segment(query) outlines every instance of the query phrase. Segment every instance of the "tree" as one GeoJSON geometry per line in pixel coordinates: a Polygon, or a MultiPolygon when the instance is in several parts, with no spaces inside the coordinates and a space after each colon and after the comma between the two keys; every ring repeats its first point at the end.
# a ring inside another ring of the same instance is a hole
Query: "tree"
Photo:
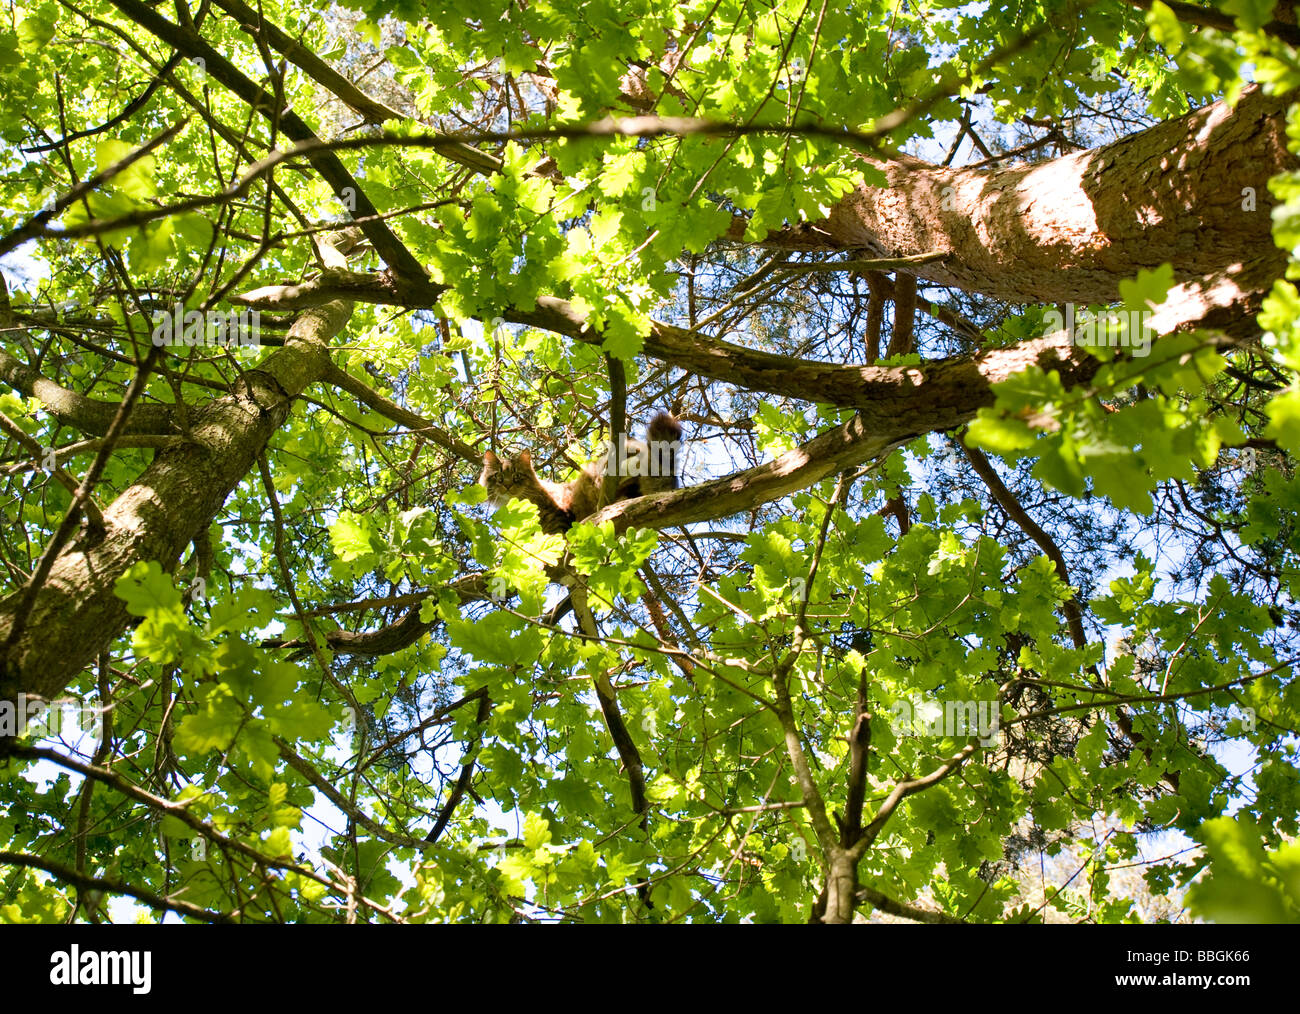
{"type": "MultiPolygon", "coordinates": [[[[1231,811],[1265,851],[1297,832],[1295,610],[1300,297],[1286,277],[1300,229],[1291,93],[1300,83],[1293,5],[1238,0],[1226,14],[1181,2],[993,4],[977,18],[945,3],[449,4],[351,0],[352,11],[223,0],[197,8],[102,0],[14,8],[0,39],[5,141],[3,425],[7,468],[0,643],[4,919],[105,919],[104,892],[198,921],[850,921],[872,910],[925,922],[1135,918],[1106,873],[1158,826],[1191,833],[1231,811]],[[561,535],[542,533],[534,503],[484,507],[483,454],[530,451],[540,474],[558,481],[641,427],[655,409],[671,409],[687,427],[680,489],[611,502],[561,535]],[[1015,906],[1021,860],[1067,848],[1093,855],[1086,911],[1056,892],[1041,905],[1015,906]],[[102,718],[88,734],[62,743],[38,706],[72,702],[102,718]],[[1229,739],[1252,760],[1230,772],[1217,748],[1229,739]]],[[[1191,883],[1206,860],[1182,855],[1148,864],[1150,890],[1191,883]]]]}

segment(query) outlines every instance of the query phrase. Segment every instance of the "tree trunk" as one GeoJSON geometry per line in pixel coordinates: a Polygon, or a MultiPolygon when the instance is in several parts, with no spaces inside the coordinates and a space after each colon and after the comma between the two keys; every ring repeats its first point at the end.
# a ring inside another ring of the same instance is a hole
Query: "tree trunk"
{"type": "Polygon", "coordinates": [[[1031,165],[1002,169],[947,168],[906,156],[876,164],[889,179],[889,189],[861,186],[841,200],[825,219],[771,234],[766,245],[804,250],[864,249],[879,257],[903,257],[943,250],[949,257],[912,269],[923,280],[1018,303],[1108,303],[1118,299],[1118,282],[1169,261],[1176,281],[1204,289],[1222,280],[1207,309],[1219,323],[1249,311],[1285,267],[1285,255],[1272,241],[1268,178],[1300,163],[1286,148],[1285,115],[1290,97],[1273,97],[1253,85],[1244,91],[1235,109],[1223,100],[1098,148],[1031,165]]]}
{"type": "MultiPolygon", "coordinates": [[[[62,550],[35,598],[18,638],[0,662],[0,701],[14,700],[19,693],[50,698],[56,695],[126,627],[129,619],[124,602],[113,593],[116,580],[135,562],[156,560],[170,570],[186,546],[209,525],[229,494],[251,469],[273,433],[286,421],[294,398],[324,374],[329,364],[329,340],[340,332],[352,313],[351,303],[335,302],[303,313],[290,330],[285,346],[268,357],[259,368],[244,373],[230,394],[215,399],[194,413],[189,442],[160,451],[150,466],[104,512],[105,532],[93,536],[86,528],[62,550]]],[[[0,601],[0,643],[7,643],[23,598],[22,588],[0,601]]]]}
{"type": "Polygon", "coordinates": [[[820,921],[825,924],[852,924],[856,904],[857,882],[856,861],[848,848],[836,847],[830,851],[825,896],[825,908],[820,921]]]}

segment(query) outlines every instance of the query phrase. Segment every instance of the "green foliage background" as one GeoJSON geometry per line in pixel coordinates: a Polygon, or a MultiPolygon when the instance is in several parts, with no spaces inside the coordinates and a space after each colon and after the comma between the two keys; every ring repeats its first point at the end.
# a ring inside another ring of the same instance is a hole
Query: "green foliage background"
{"type": "MultiPolygon", "coordinates": [[[[901,701],[991,701],[1002,737],[899,807],[858,865],[859,882],[898,902],[972,922],[1139,919],[1108,870],[1141,859],[1142,834],[1174,828],[1207,848],[1146,862],[1149,892],[1192,890],[1191,912],[1211,918],[1296,921],[1299,691],[1294,679],[1300,444],[1300,294],[1280,280],[1261,315],[1267,353],[1226,351],[1202,333],[1161,340],[1149,359],[1110,361],[1085,390],[1035,368],[1009,379],[968,431],[1066,549],[1076,589],[999,514],[939,433],[913,441],[904,454],[693,534],[577,525],[566,544],[602,628],[598,639],[538,622],[558,593],[545,572],[567,549],[525,503],[485,510],[474,464],[422,443],[341,390],[311,391],[266,450],[277,507],[254,469],[182,564],[141,559],[117,585],[136,623],[68,692],[93,706],[111,689],[113,740],[93,761],[156,802],[50,762],[11,758],[0,770],[0,848],[245,921],[806,921],[826,879],[827,856],[786,736],[793,728],[826,811],[843,816],[858,694],[873,717],[865,819],[899,782],[934,771],[970,740],[900,735],[886,719],[901,701]],[[403,650],[373,657],[270,646],[304,636],[285,572],[317,633],[383,627],[417,598],[430,632],[403,650]],[[642,815],[592,687],[608,677],[643,764],[649,809],[642,815]],[[1071,847],[1087,853],[1085,877],[1027,895],[1018,868],[1071,847]],[[643,607],[646,565],[663,578],[677,644],[666,643],[643,607]],[[1075,647],[1062,627],[1062,603],[1074,599],[1089,615],[1089,642],[1075,647]],[[1198,505],[1193,531],[1172,525],[1163,507],[1179,488],[1198,505]],[[496,580],[493,602],[458,597],[453,581],[468,573],[496,580]],[[1210,748],[1230,738],[1251,760],[1233,774],[1210,748]],[[1270,393],[1237,388],[1229,370],[1281,380],[1270,393]],[[902,495],[910,510],[905,533],[880,508],[902,495]],[[423,841],[451,798],[460,800],[434,845],[423,841]]],[[[895,146],[947,143],[968,102],[1009,139],[1018,120],[1070,118],[1087,144],[1110,138],[1101,105],[1146,123],[1242,88],[1241,67],[1279,91],[1300,85],[1296,53],[1262,31],[1271,3],[1228,2],[1236,31],[1192,30],[1158,4],[878,2],[352,2],[342,18],[317,2],[261,5],[266,18],[410,115],[385,130],[517,131],[518,140],[483,142],[500,168],[478,174],[428,148],[379,145],[340,155],[443,295],[428,309],[358,304],[334,360],[354,377],[477,449],[530,447],[553,478],[590,457],[608,432],[607,353],[625,362],[634,411],[674,403],[713,476],[796,445],[850,413],[688,378],[640,355],[652,314],[695,323],[765,257],[743,243],[719,244],[738,213],[749,218],[743,240],[822,215],[855,185],[879,181],[854,147],[819,133],[555,138],[554,128],[649,112],[748,126],[869,129],[881,116],[924,104],[887,138],[895,146]],[[604,346],[497,322],[504,307],[530,307],[541,295],[570,299],[604,346]],[[627,100],[628,68],[643,70],[652,109],[627,100]]],[[[53,197],[185,119],[178,136],[59,216],[63,227],[128,216],[227,187],[284,137],[191,61],[178,60],[117,4],[5,4],[0,29],[3,232],[23,224],[53,197]],[[145,103],[103,130],[156,77],[145,103]]],[[[321,178],[296,159],[235,199],[76,240],[44,240],[6,269],[12,301],[52,378],[98,398],[121,395],[149,341],[148,299],[187,305],[303,276],[315,266],[304,231],[349,217],[321,178]]],[[[190,11],[207,42],[326,138],[358,136],[356,115],[215,8],[190,11]]],[[[0,921],[120,918],[131,910],[19,862],[0,866],[0,921]]],[[[11,591],[67,509],[71,495],[39,471],[6,476],[3,547],[11,591]]],[[[831,337],[844,318],[782,296],[740,327],[746,343],[805,358],[852,362],[831,337]]],[[[194,404],[229,386],[264,353],[196,351],[150,377],[146,400],[194,404]]],[[[33,400],[5,392],[0,410],[46,448],[75,441],[33,400]]],[[[972,308],[992,345],[1036,334],[1041,307],[972,308]]],[[[1300,241],[1300,174],[1276,178],[1275,237],[1288,251],[1300,241]]],[[[123,446],[110,459],[96,495],[104,504],[133,481],[154,451],[123,446]]],[[[1125,305],[1160,303],[1172,277],[1160,267],[1125,282],[1125,305]]]]}

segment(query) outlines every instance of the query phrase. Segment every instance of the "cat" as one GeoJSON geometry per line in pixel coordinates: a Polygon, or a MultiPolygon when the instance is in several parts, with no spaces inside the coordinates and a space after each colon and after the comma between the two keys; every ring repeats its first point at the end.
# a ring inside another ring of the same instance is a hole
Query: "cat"
{"type": "Polygon", "coordinates": [[[515,497],[537,505],[541,530],[547,534],[563,534],[576,522],[596,512],[605,504],[604,493],[606,475],[618,475],[618,482],[611,502],[676,489],[678,485],[677,466],[683,430],[677,419],[669,413],[660,412],[651,419],[647,428],[647,442],[626,438],[621,454],[615,454],[612,463],[610,450],[582,468],[577,478],[567,483],[557,483],[539,478],[534,469],[529,451],[523,451],[513,458],[500,458],[490,450],[484,456],[484,466],[478,482],[488,491],[489,502],[500,505],[515,497]]]}

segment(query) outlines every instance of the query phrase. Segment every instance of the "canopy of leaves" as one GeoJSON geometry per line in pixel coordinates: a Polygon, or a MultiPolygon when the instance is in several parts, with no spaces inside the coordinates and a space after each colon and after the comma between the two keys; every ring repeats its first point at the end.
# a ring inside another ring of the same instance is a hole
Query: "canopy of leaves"
{"type": "MultiPolygon", "coordinates": [[[[6,594],[21,596],[46,554],[122,497],[148,497],[138,480],[151,462],[212,435],[194,424],[209,401],[243,389],[271,356],[306,347],[287,330],[315,291],[352,304],[320,370],[215,516],[198,517],[181,559],[126,559],[111,584],[130,621],[65,688],[85,728],[0,712],[0,739],[22,732],[0,772],[0,922],[169,918],[258,922],[790,922],[885,914],[929,921],[1138,921],[1142,894],[1190,893],[1191,915],[1296,920],[1297,765],[1300,509],[1300,294],[1280,278],[1257,319],[1264,338],[1235,344],[1203,329],[1159,337],[1145,358],[1102,348],[1088,384],[1035,365],[999,383],[964,432],[909,432],[884,453],[746,500],[746,481],[691,489],[771,460],[853,420],[852,406],[792,396],[646,352],[656,322],[772,356],[779,363],[920,365],[1038,338],[1050,310],[922,283],[914,334],[899,349],[903,311],[879,298],[885,270],[771,238],[807,234],[857,188],[885,182],[874,160],[905,151],[938,163],[1035,162],[1111,141],[1243,89],[1242,69],[1277,93],[1300,86],[1291,4],[1234,0],[1198,20],[1156,2],[502,0],[178,3],[32,0],[0,17],[0,247],[4,252],[1,552],[6,594]],[[530,454],[543,479],[571,482],[619,428],[638,434],[660,408],[684,421],[681,482],[662,524],[603,516],[550,535],[527,500],[491,507],[476,482],[485,452],[530,454]],[[257,309],[258,347],[155,343],[159,320],[234,309],[257,309]],[[53,390],[118,405],[131,387],[164,427],[90,428],[53,390]],[[1084,857],[1055,882],[1038,878],[1044,855],[1084,857]],[[1110,871],[1137,864],[1146,884],[1115,886],[1110,871]],[[853,874],[847,903],[829,887],[846,864],[853,874]]],[[[1272,181],[1277,245],[1300,250],[1300,172],[1272,181]]],[[[1157,248],[1116,304],[1145,310],[1164,301],[1174,278],[1157,248]]],[[[71,608],[54,644],[90,636],[71,608]]]]}

